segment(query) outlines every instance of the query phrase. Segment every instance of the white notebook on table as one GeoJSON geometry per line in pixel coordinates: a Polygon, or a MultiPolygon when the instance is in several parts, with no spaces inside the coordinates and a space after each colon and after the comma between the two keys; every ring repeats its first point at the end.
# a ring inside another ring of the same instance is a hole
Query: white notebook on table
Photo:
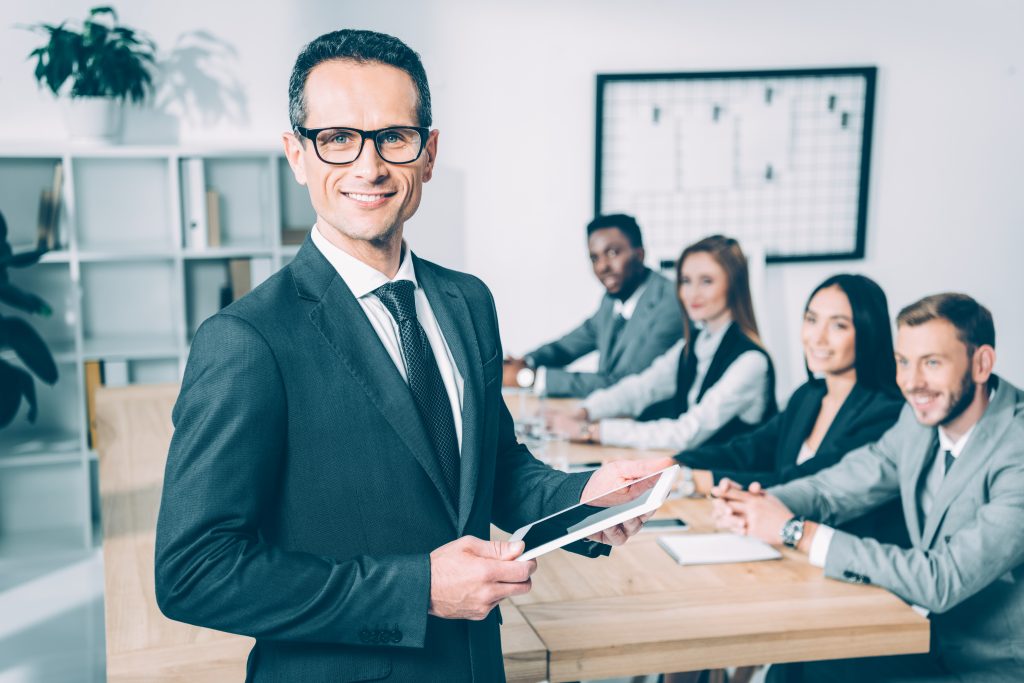
{"type": "Polygon", "coordinates": [[[770,545],[755,538],[726,533],[713,533],[711,534],[683,534],[668,536],[659,536],[656,542],[677,562],[682,565],[737,563],[777,559],[782,557],[781,553],[770,545]]]}

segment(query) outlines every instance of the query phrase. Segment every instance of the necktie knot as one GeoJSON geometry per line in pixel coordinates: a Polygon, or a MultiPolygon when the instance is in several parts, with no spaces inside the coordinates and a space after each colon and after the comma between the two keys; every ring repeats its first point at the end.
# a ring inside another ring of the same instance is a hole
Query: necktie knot
{"type": "Polygon", "coordinates": [[[944,450],[944,475],[947,474],[955,462],[956,458],[950,450],[944,450]]]}
{"type": "Polygon", "coordinates": [[[399,280],[388,282],[374,290],[374,293],[399,324],[404,320],[416,319],[416,311],[414,295],[415,284],[408,280],[399,280]]]}

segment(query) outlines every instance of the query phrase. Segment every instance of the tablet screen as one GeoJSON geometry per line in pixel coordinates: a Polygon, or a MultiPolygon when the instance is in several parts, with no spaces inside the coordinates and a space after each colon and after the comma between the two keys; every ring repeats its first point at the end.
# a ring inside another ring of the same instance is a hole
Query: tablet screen
{"type": "Polygon", "coordinates": [[[647,500],[664,472],[660,471],[580,504],[562,511],[533,524],[522,540],[525,544],[524,554],[536,548],[574,532],[633,508],[640,508],[647,500]]]}

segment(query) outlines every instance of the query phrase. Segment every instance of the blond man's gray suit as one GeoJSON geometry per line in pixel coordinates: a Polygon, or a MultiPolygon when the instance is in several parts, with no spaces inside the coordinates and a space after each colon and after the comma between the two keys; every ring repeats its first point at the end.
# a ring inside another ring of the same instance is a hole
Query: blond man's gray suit
{"type": "Polygon", "coordinates": [[[931,659],[945,680],[990,681],[1024,681],[1024,393],[1005,380],[998,379],[993,399],[935,495],[927,515],[921,512],[920,496],[938,448],[937,429],[919,424],[909,406],[905,406],[897,423],[875,443],[850,452],[836,465],[813,476],[769,489],[796,514],[828,524],[842,524],[900,495],[913,548],[905,549],[836,531],[827,554],[825,573],[829,578],[880,585],[908,602],[929,609],[932,629],[931,659]]]}

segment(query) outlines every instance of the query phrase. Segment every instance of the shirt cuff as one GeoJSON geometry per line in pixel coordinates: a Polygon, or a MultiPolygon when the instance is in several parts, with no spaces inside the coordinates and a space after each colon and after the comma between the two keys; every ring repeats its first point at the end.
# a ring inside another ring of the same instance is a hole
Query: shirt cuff
{"type": "Polygon", "coordinates": [[[544,396],[546,388],[546,373],[547,369],[544,365],[540,367],[536,368],[533,387],[534,394],[538,396],[544,396]]]}
{"type": "Polygon", "coordinates": [[[819,524],[812,541],[808,559],[810,564],[816,567],[824,568],[829,549],[835,530],[830,526],[819,524]]]}

